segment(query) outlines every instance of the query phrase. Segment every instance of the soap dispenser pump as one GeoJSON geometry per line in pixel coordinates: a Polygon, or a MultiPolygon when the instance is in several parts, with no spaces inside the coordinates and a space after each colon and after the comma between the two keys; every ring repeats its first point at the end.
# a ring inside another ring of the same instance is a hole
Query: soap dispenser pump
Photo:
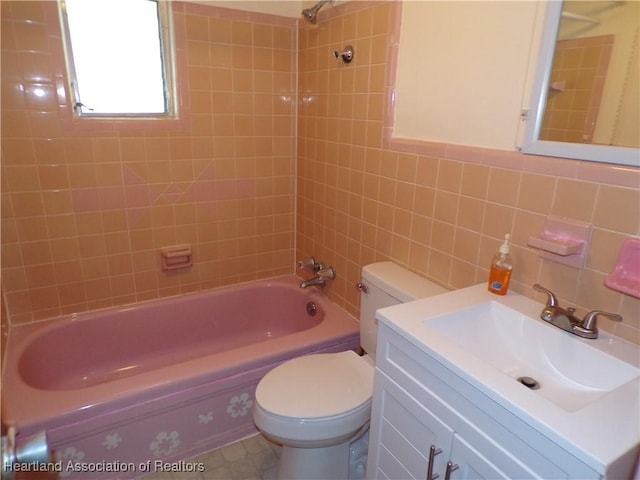
{"type": "Polygon", "coordinates": [[[494,255],[491,265],[488,286],[488,290],[495,294],[502,295],[506,295],[510,280],[513,267],[512,260],[509,254],[510,248],[510,235],[505,233],[504,242],[500,247],[498,253],[494,255]]]}

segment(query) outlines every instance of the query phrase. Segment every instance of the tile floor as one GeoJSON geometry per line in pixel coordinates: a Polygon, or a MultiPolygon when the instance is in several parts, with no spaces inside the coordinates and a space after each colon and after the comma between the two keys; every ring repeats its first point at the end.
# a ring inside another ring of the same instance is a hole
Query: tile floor
{"type": "Polygon", "coordinates": [[[281,447],[266,440],[263,436],[258,434],[221,448],[186,460],[187,463],[203,463],[205,472],[199,473],[155,473],[144,476],[141,480],[271,480],[275,479],[281,447]]]}

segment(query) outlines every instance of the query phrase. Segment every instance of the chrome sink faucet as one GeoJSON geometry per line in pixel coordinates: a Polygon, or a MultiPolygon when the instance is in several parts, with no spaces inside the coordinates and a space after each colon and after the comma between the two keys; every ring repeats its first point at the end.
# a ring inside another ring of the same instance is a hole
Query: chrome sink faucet
{"type": "Polygon", "coordinates": [[[598,316],[605,316],[610,319],[616,321],[622,321],[622,315],[596,310],[590,312],[581,320],[574,315],[575,309],[570,307],[565,309],[559,306],[558,300],[554,293],[537,283],[532,286],[536,290],[547,295],[547,301],[545,307],[540,314],[540,318],[557,327],[583,338],[594,339],[598,338],[597,320],[598,316]]]}

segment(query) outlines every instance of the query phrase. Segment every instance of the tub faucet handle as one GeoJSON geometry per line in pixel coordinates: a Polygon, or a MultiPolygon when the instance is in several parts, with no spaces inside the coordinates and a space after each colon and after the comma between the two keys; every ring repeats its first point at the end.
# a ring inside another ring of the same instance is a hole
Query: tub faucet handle
{"type": "Polygon", "coordinates": [[[337,277],[336,276],[335,270],[331,267],[327,267],[321,269],[317,271],[317,278],[321,279],[322,280],[333,280],[337,277]]]}
{"type": "Polygon", "coordinates": [[[312,256],[301,259],[297,263],[298,269],[305,270],[311,270],[315,271],[315,269],[317,265],[315,258],[312,256]]]}

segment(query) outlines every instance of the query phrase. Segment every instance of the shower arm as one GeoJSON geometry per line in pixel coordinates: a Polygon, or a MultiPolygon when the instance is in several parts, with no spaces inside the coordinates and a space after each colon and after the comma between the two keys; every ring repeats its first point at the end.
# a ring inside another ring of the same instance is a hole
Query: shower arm
{"type": "Polygon", "coordinates": [[[333,3],[334,0],[322,0],[317,3],[311,8],[302,10],[302,16],[310,22],[315,24],[317,21],[317,14],[320,9],[327,3],[333,3]]]}

